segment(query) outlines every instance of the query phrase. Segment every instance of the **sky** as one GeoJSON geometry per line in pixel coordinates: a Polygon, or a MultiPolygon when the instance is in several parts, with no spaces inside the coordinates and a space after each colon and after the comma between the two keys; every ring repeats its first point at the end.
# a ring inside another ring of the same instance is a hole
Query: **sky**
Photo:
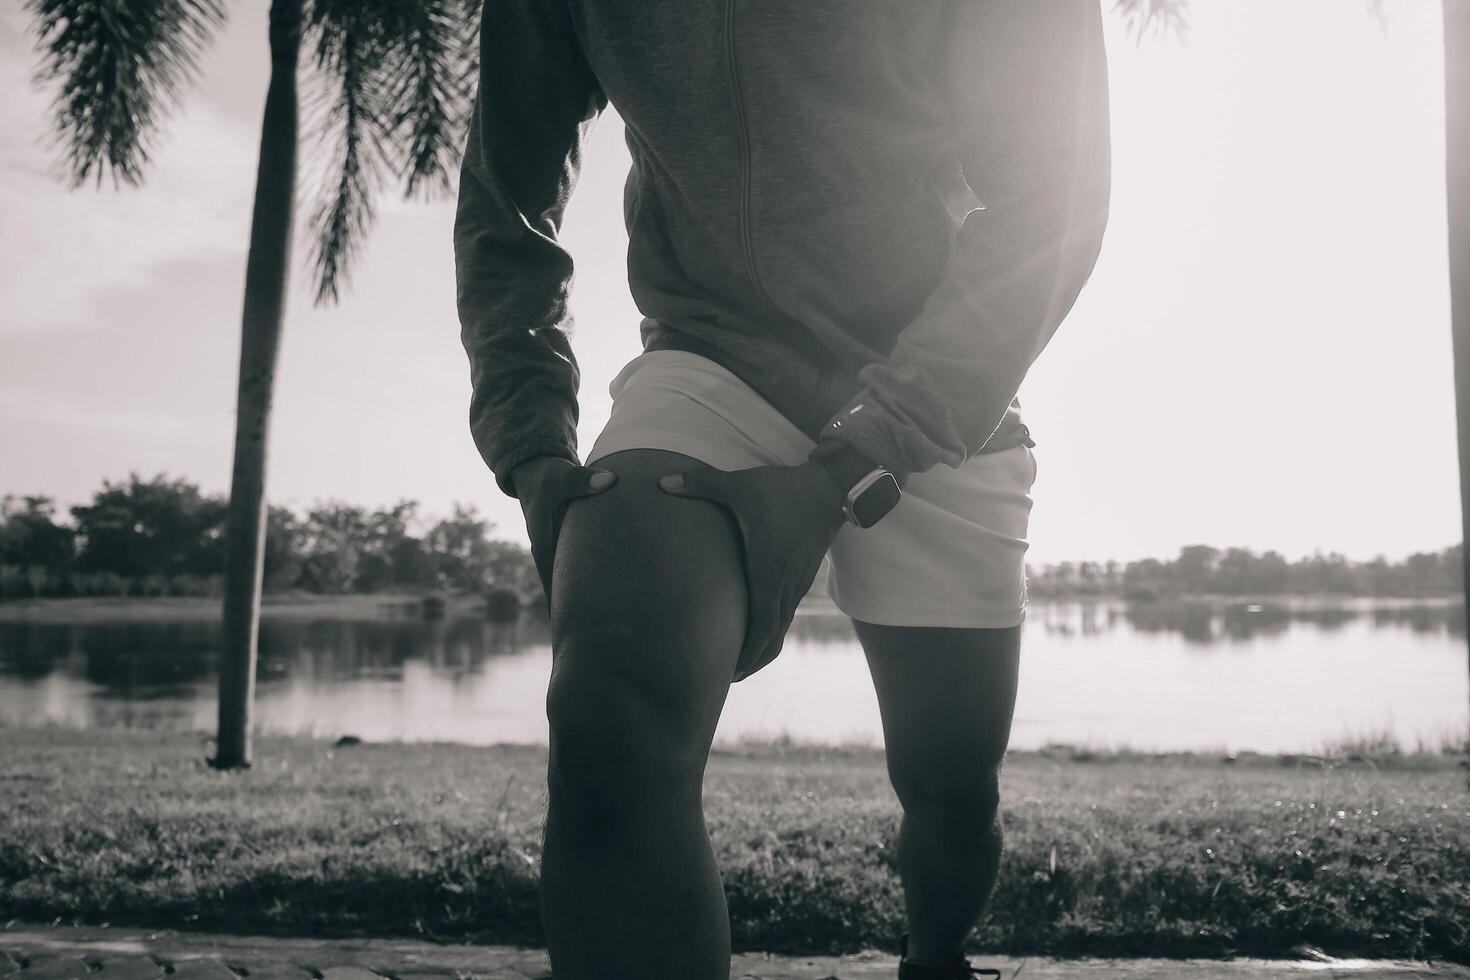
{"type": "MultiPolygon", "coordinates": [[[[1442,29],[1438,3],[1386,0],[1381,17],[1351,0],[1196,0],[1187,36],[1133,40],[1118,17],[1108,19],[1114,162],[1113,208],[1102,254],[1080,301],[1031,370],[1020,392],[1038,463],[1028,559],[1034,563],[1172,556],[1187,543],[1274,549],[1292,558],[1334,550],[1360,560],[1443,548],[1459,540],[1445,217],[1442,29]]],[[[49,130],[50,89],[32,84],[36,58],[20,5],[4,5],[0,23],[0,171],[0,493],[49,494],[63,507],[86,501],[103,481],[168,473],[222,494],[228,489],[246,240],[268,66],[265,0],[230,5],[231,24],[201,60],[202,74],[152,146],[145,184],[68,189],[49,130]]],[[[307,243],[298,237],[272,429],[269,492],[273,503],[300,508],[331,499],[376,506],[414,497],[431,517],[471,503],[496,523],[495,536],[526,542],[519,502],[500,495],[467,433],[468,375],[454,300],[453,194],[408,203],[389,187],[339,306],[313,306],[307,243]]],[[[575,259],[573,347],[582,369],[580,444],[584,456],[609,415],[609,381],[639,350],[639,315],[628,294],[621,192],[629,161],[615,108],[597,121],[561,236],[575,259]]],[[[304,126],[301,199],[311,201],[325,154],[304,126]]]]}

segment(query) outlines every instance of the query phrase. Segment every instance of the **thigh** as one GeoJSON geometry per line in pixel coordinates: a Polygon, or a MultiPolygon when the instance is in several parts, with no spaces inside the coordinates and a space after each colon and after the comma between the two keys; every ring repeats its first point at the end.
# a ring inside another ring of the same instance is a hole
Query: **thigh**
{"type": "Polygon", "coordinates": [[[901,798],[945,798],[985,791],[1007,748],[1016,697],[1021,626],[994,629],[890,626],[853,621],[868,661],[880,706],[889,771],[901,798]]]}
{"type": "Polygon", "coordinates": [[[746,591],[736,523],[728,510],[712,502],[672,496],[656,486],[661,476],[693,466],[693,457],[665,450],[631,449],[606,454],[596,464],[619,476],[611,490],[569,502],[558,539],[552,577],[551,620],[553,654],[552,689],[560,689],[562,703],[594,700],[599,711],[607,710],[609,700],[623,700],[646,710],[671,732],[707,743],[714,731],[744,637],[746,618],[746,591]]]}

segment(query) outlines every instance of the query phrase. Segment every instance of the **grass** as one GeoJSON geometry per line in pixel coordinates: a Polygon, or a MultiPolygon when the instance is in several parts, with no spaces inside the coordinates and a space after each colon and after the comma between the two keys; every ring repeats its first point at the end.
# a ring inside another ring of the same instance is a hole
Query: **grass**
{"type": "Polygon", "coordinates": [[[1443,731],[1436,738],[1417,737],[1413,749],[1407,749],[1391,730],[1385,728],[1363,729],[1343,737],[1326,741],[1320,751],[1322,757],[1334,760],[1366,761],[1405,757],[1420,757],[1430,755],[1470,755],[1470,727],[1457,732],[1443,731]]]}
{"type": "MultiPolygon", "coordinates": [[[[309,739],[262,738],[250,773],[219,774],[202,764],[208,748],[200,736],[3,729],[0,740],[0,918],[323,935],[417,935],[448,940],[539,943],[536,876],[544,798],[544,748],[372,744],[341,749],[309,739]]],[[[1285,955],[1304,941],[1338,954],[1470,960],[1470,798],[1458,756],[1398,752],[1359,763],[1323,757],[1147,755],[1059,747],[1009,757],[1004,778],[1007,847],[999,886],[975,948],[1017,954],[1285,955]]],[[[737,744],[712,756],[705,785],[709,825],[724,873],[736,948],[835,953],[891,945],[900,925],[901,901],[893,854],[900,813],[886,780],[881,752],[859,746],[805,748],[787,741],[737,744]]]]}
{"type": "MultiPolygon", "coordinates": [[[[135,622],[219,620],[221,613],[221,599],[214,597],[99,597],[8,599],[0,603],[0,622],[52,622],[78,624],[124,621],[135,622]]],[[[263,615],[273,617],[303,616],[316,618],[377,619],[392,614],[384,610],[384,604],[414,608],[423,596],[416,594],[384,593],[327,595],[298,592],[266,593],[262,598],[263,615]]],[[[452,615],[472,612],[480,607],[482,599],[472,596],[450,597],[449,611],[452,615]]]]}
{"type": "MultiPolygon", "coordinates": [[[[201,621],[219,620],[222,601],[216,597],[125,597],[11,598],[0,601],[0,622],[37,622],[79,624],[112,622],[201,621]]],[[[417,593],[318,594],[296,591],[263,594],[263,615],[275,618],[298,617],[356,619],[380,619],[391,615],[417,614],[417,605],[424,595],[417,593]]],[[[483,597],[434,593],[447,599],[447,615],[483,615],[483,597]]],[[[836,608],[825,594],[810,593],[801,602],[802,612],[836,612],[836,608]]]]}

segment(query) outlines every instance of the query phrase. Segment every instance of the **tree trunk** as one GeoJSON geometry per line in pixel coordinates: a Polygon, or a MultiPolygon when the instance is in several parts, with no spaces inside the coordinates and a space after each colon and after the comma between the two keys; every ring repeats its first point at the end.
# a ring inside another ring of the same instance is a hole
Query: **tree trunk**
{"type": "Polygon", "coordinates": [[[271,0],[269,32],[272,70],[265,104],[245,282],[232,482],[227,518],[217,749],[211,764],[220,769],[249,768],[252,754],[251,710],[253,701],[266,520],[265,482],[269,426],[276,365],[288,285],[294,205],[298,127],[297,69],[302,17],[301,0],[271,0]]]}
{"type": "MultiPolygon", "coordinates": [[[[1444,0],[1449,257],[1454,370],[1456,395],[1463,541],[1465,529],[1470,528],[1470,0],[1444,0]]],[[[1463,549],[1467,609],[1470,609],[1470,548],[1463,549]]]]}

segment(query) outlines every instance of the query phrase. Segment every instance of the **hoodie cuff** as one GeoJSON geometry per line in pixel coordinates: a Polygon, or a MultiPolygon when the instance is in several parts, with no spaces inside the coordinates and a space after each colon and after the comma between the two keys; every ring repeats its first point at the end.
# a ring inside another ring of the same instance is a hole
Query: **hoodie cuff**
{"type": "Polygon", "coordinates": [[[904,429],[902,423],[883,409],[867,388],[863,388],[835,412],[818,434],[817,441],[836,439],[847,443],[892,473],[902,488],[916,468],[905,457],[894,434],[904,429]]]}

